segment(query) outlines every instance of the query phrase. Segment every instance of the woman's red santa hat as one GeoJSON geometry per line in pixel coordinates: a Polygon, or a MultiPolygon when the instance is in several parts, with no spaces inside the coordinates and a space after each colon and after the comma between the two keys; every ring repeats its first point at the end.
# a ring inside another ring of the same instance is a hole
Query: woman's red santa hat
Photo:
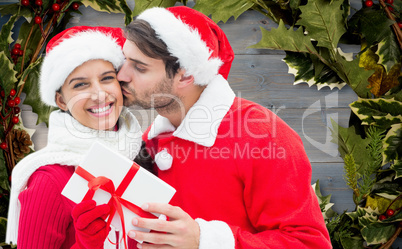
{"type": "Polygon", "coordinates": [[[73,70],[87,61],[95,59],[100,59],[111,62],[117,71],[123,63],[125,58],[122,52],[122,48],[126,39],[125,39],[121,28],[102,27],[77,26],[65,30],[54,37],[48,42],[46,49],[46,55],[41,68],[40,77],[40,93],[42,101],[48,105],[57,107],[55,100],[56,91],[58,91],[64,83],[66,79],[73,71],[73,70]]]}
{"type": "Polygon", "coordinates": [[[188,75],[193,75],[195,84],[202,85],[207,85],[217,74],[221,74],[226,79],[227,79],[234,56],[233,51],[226,36],[217,24],[204,14],[185,6],[176,6],[169,8],[161,8],[157,7],[146,10],[140,14],[137,18],[147,21],[155,31],[158,37],[167,45],[169,52],[179,60],[180,66],[186,70],[188,75]]]}

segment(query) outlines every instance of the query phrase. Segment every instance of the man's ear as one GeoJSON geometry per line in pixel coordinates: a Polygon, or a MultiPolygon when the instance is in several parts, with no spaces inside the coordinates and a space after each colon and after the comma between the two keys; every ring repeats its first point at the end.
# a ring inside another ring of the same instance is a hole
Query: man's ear
{"type": "Polygon", "coordinates": [[[68,111],[67,104],[65,102],[63,97],[61,93],[57,92],[56,93],[56,98],[55,96],[57,106],[62,110],[64,111],[68,111]]]}
{"type": "Polygon", "coordinates": [[[182,68],[178,74],[179,78],[178,87],[181,88],[191,85],[194,83],[194,79],[193,75],[186,75],[186,71],[183,69],[182,68]]]}

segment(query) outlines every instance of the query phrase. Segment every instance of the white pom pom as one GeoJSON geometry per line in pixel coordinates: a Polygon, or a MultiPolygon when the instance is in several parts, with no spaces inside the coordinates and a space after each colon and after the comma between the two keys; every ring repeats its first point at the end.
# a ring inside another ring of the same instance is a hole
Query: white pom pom
{"type": "Polygon", "coordinates": [[[170,169],[172,165],[173,157],[168,153],[166,149],[163,150],[159,152],[155,155],[155,162],[160,170],[162,170],[162,171],[170,169]]]}

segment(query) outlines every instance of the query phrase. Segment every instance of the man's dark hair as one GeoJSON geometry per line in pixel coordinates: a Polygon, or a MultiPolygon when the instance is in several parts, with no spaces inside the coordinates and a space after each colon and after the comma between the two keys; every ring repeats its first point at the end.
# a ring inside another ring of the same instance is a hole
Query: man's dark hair
{"type": "Polygon", "coordinates": [[[177,73],[180,66],[179,62],[177,57],[171,55],[167,48],[167,45],[159,38],[157,36],[154,29],[150,25],[148,22],[140,19],[136,19],[125,27],[125,35],[126,39],[136,44],[136,45],[141,51],[143,53],[149,57],[156,59],[161,59],[165,64],[165,69],[168,77],[171,78],[177,73]]]}

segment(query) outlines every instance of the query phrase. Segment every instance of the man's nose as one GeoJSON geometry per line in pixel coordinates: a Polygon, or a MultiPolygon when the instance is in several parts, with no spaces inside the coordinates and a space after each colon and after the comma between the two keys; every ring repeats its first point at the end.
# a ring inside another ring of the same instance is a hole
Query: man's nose
{"type": "Polygon", "coordinates": [[[125,63],[123,65],[117,74],[117,80],[120,82],[130,82],[130,78],[127,73],[127,67],[125,63]]]}

